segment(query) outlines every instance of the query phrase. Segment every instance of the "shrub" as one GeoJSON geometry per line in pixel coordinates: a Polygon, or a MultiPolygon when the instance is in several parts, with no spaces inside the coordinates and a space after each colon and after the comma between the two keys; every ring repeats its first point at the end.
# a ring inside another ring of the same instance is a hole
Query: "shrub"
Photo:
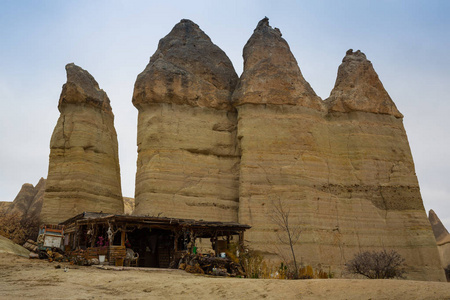
{"type": "Polygon", "coordinates": [[[405,269],[402,267],[404,260],[399,253],[394,250],[389,251],[384,250],[380,251],[374,251],[370,252],[368,251],[356,254],[354,258],[346,264],[346,268],[350,273],[362,275],[370,279],[381,279],[400,278],[404,278],[405,269]]]}
{"type": "Polygon", "coordinates": [[[262,255],[257,251],[249,249],[244,249],[244,253],[240,253],[239,260],[248,278],[265,278],[265,263],[262,255]]]}

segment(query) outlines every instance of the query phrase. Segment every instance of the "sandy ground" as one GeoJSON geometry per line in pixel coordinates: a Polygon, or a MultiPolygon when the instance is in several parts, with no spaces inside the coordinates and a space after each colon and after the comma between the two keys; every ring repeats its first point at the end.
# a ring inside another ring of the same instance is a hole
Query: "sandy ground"
{"type": "Polygon", "coordinates": [[[90,267],[71,266],[67,263],[50,263],[44,260],[32,260],[12,254],[0,253],[0,299],[166,299],[322,299],[450,299],[450,283],[428,282],[397,280],[347,280],[341,279],[319,280],[296,280],[298,281],[229,278],[222,278],[194,275],[178,270],[151,269],[147,270],[107,270],[90,267]],[[62,268],[54,268],[60,264],[62,268]],[[66,273],[64,267],[69,267],[66,273]]]}

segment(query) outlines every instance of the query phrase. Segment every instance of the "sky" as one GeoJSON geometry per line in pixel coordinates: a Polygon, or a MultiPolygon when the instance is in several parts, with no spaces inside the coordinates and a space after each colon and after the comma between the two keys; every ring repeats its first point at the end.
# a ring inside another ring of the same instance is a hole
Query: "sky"
{"type": "Polygon", "coordinates": [[[134,83],[138,74],[143,71],[161,38],[168,34],[174,25],[184,18],[193,20],[231,59],[238,75],[243,72],[242,50],[260,19],[267,16],[271,26],[279,28],[289,44],[305,78],[320,97],[326,100],[334,85],[338,67],[348,49],[361,50],[373,64],[388,93],[404,116],[404,123],[412,151],[425,208],[434,210],[450,231],[450,158],[448,154],[450,143],[450,95],[450,1],[396,1],[392,0],[358,1],[157,1],[38,1],[0,0],[0,201],[13,201],[23,183],[36,184],[41,177],[47,177],[50,138],[59,115],[57,107],[61,88],[66,80],[65,65],[72,62],[89,71],[109,96],[115,117],[115,125],[118,136],[123,196],[133,197],[137,155],[136,137],[137,131],[137,111],[131,102],[134,83]]]}

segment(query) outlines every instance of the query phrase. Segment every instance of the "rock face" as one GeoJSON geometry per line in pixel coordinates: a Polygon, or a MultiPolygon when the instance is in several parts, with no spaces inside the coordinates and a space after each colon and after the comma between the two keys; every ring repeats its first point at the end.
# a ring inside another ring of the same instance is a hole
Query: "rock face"
{"type": "Polygon", "coordinates": [[[131,215],[133,213],[135,206],[135,199],[133,198],[125,197],[123,198],[124,206],[124,214],[131,215]]]}
{"type": "Polygon", "coordinates": [[[231,96],[238,79],[230,60],[222,50],[211,42],[210,38],[194,23],[188,20],[181,20],[166,37],[160,40],[158,48],[145,69],[137,78],[133,95],[133,103],[139,111],[138,122],[138,154],[135,199],[136,206],[134,214],[157,215],[184,218],[225,221],[238,221],[238,174],[239,154],[236,145],[236,113],[230,103],[231,96]]]}
{"type": "Polygon", "coordinates": [[[450,264],[450,234],[440,220],[436,213],[432,209],[429,212],[429,218],[436,241],[441,260],[441,264],[443,268],[449,268],[450,264]]]}
{"type": "Polygon", "coordinates": [[[20,217],[23,217],[33,219],[39,219],[42,207],[43,197],[46,181],[44,178],[41,178],[38,183],[34,186],[28,183],[23,184],[21,189],[7,210],[7,213],[12,214],[16,214],[20,217]]]}
{"type": "Polygon", "coordinates": [[[238,131],[237,138],[241,155],[239,187],[239,222],[249,224],[253,228],[245,234],[251,248],[261,249],[267,256],[274,255],[279,247],[276,234],[283,234],[272,221],[275,205],[279,203],[290,213],[291,226],[300,226],[302,230],[301,241],[295,247],[297,258],[306,265],[328,267],[338,276],[343,276],[344,264],[360,251],[367,250],[396,249],[406,260],[409,278],[427,280],[444,280],[435,241],[424,210],[407,137],[402,122],[402,116],[383,87],[371,64],[361,52],[348,51],[339,68],[337,82],[328,100],[322,102],[303,78],[295,60],[279,30],[270,28],[267,19],[262,19],[244,49],[244,71],[233,95],[233,102],[238,112],[238,131]]]}
{"type": "Polygon", "coordinates": [[[41,216],[41,220],[46,223],[58,223],[84,211],[100,211],[114,213],[123,213],[123,203],[121,191],[120,171],[118,157],[118,148],[116,132],[114,128],[114,118],[108,97],[95,80],[88,72],[73,64],[68,64],[66,68],[67,74],[67,82],[63,87],[58,108],[61,113],[51,139],[50,150],[49,169],[41,216]]]}
{"type": "Polygon", "coordinates": [[[358,50],[355,53],[351,48],[346,54],[339,69],[334,89],[332,91],[330,97],[326,100],[330,112],[346,112],[359,111],[380,114],[394,115],[397,119],[404,117],[398,110],[390,97],[384,88],[370,61],[366,59],[365,54],[358,50]]]}
{"type": "Polygon", "coordinates": [[[0,201],[0,213],[6,212],[11,205],[12,205],[12,202],[8,201],[0,201]]]}
{"type": "Polygon", "coordinates": [[[292,54],[286,41],[282,38],[282,34],[277,28],[273,29],[268,25],[268,19],[265,18],[259,22],[252,36],[247,43],[244,48],[243,54],[244,58],[244,72],[241,77],[238,85],[233,95],[233,102],[236,107],[245,104],[258,104],[295,105],[323,111],[324,107],[321,100],[305,80],[302,75],[296,60],[292,54]]]}
{"type": "Polygon", "coordinates": [[[432,228],[436,241],[438,241],[442,240],[447,237],[449,233],[437,215],[433,210],[429,210],[429,216],[428,216],[430,224],[431,224],[432,228]]]}
{"type": "Polygon", "coordinates": [[[301,241],[293,248],[302,264],[330,271],[339,277],[344,275],[344,266],[356,253],[366,250],[396,249],[406,260],[409,279],[445,280],[435,240],[423,206],[410,149],[400,113],[384,88],[370,61],[359,51],[348,50],[339,69],[335,86],[327,100],[322,101],[304,79],[296,61],[280,31],[271,27],[266,18],[261,20],[244,48],[244,71],[239,80],[228,58],[197,25],[188,20],[182,20],[159,44],[158,49],[143,72],[137,78],[132,101],[139,111],[138,124],[138,154],[135,197],[137,214],[222,221],[237,221],[253,226],[245,235],[250,247],[261,251],[269,258],[275,258],[277,252],[288,252],[288,245],[280,245],[277,235],[283,234],[273,221],[275,208],[278,204],[289,214],[290,226],[302,228],[301,241]]]}

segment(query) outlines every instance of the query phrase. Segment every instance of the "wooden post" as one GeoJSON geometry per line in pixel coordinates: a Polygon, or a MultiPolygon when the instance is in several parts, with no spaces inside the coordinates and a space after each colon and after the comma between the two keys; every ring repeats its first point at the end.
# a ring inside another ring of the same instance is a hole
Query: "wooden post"
{"type": "Polygon", "coordinates": [[[244,249],[244,233],[242,230],[239,234],[239,250],[241,253],[244,249]]]}
{"type": "Polygon", "coordinates": [[[95,247],[96,237],[97,230],[96,229],[97,226],[93,226],[92,229],[91,247],[95,247]]]}
{"type": "Polygon", "coordinates": [[[125,236],[126,232],[124,228],[122,228],[121,231],[121,246],[124,247],[125,245],[125,236]]]}
{"type": "Polygon", "coordinates": [[[177,230],[174,234],[174,251],[177,252],[178,250],[178,243],[179,235],[180,235],[178,231],[177,230]]]}

